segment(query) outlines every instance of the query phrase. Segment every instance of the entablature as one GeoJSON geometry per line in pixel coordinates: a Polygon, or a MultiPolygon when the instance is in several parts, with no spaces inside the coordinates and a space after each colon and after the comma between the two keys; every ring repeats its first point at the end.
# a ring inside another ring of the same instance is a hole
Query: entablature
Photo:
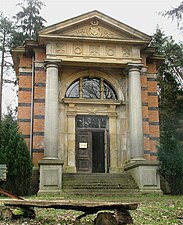
{"type": "Polygon", "coordinates": [[[64,41],[66,42],[51,42],[46,45],[46,55],[47,59],[59,59],[63,61],[61,62],[86,62],[107,63],[122,64],[126,64],[130,62],[136,63],[140,63],[141,61],[140,50],[140,46],[131,45],[111,44],[110,42],[106,43],[92,42],[68,42],[64,41]]]}

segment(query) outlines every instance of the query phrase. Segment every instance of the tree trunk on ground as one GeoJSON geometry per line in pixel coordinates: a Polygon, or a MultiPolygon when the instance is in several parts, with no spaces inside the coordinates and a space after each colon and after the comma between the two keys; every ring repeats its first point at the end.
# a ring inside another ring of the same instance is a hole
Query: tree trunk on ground
{"type": "Polygon", "coordinates": [[[115,218],[113,213],[103,212],[98,214],[96,219],[94,221],[94,225],[118,225],[116,218],[115,218]]]}
{"type": "Polygon", "coordinates": [[[1,218],[4,220],[11,220],[13,216],[13,215],[12,211],[8,208],[4,208],[3,210],[2,208],[1,214],[1,218]]]}
{"type": "Polygon", "coordinates": [[[118,225],[129,224],[133,224],[133,222],[132,218],[130,214],[126,209],[126,211],[122,211],[116,210],[114,218],[115,217],[117,221],[117,223],[118,225]]]}

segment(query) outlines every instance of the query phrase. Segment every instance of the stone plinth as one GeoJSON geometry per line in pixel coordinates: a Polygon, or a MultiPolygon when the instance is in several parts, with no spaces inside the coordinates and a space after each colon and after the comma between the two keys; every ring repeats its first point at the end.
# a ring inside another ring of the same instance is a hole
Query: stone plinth
{"type": "Polygon", "coordinates": [[[158,171],[159,163],[158,161],[151,161],[143,160],[141,161],[133,161],[129,163],[129,164],[125,166],[125,170],[130,172],[139,187],[140,191],[147,192],[158,192],[162,193],[161,189],[160,188],[160,176],[158,171]]]}
{"type": "Polygon", "coordinates": [[[43,159],[39,162],[40,168],[40,183],[39,190],[38,194],[57,194],[61,192],[62,190],[62,171],[63,163],[61,160],[57,159],[43,159]]]}

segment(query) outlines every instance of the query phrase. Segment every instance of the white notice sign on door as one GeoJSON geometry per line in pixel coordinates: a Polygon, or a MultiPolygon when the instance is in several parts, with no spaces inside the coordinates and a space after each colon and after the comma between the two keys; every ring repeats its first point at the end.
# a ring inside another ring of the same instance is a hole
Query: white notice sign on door
{"type": "Polygon", "coordinates": [[[87,143],[80,142],[79,144],[79,148],[85,148],[86,150],[87,146],[87,143]]]}

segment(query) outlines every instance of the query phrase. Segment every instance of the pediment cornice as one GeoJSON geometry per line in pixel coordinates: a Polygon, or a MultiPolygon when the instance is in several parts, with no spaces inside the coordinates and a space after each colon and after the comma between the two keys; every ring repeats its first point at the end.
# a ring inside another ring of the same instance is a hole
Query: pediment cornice
{"type": "Polygon", "coordinates": [[[67,40],[74,39],[93,40],[101,40],[129,42],[140,43],[149,43],[151,38],[151,37],[131,27],[112,18],[108,16],[97,11],[93,11],[82,15],[45,28],[38,32],[38,37],[40,42],[44,42],[46,40],[64,39],[67,40]]]}

